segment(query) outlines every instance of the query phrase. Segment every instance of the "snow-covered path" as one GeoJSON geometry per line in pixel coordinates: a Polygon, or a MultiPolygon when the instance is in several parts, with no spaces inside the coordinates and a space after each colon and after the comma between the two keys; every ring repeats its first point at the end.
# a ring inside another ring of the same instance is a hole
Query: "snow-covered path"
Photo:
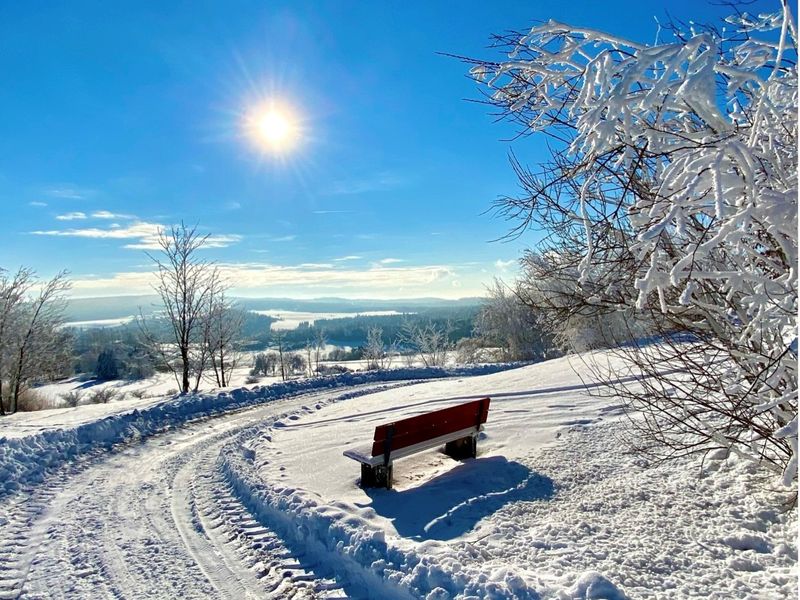
{"type": "Polygon", "coordinates": [[[199,422],[78,464],[29,493],[9,497],[0,515],[0,598],[39,598],[48,597],[113,598],[180,597],[185,598],[346,597],[337,582],[314,575],[314,565],[305,563],[300,550],[287,548],[280,538],[253,519],[222,478],[217,461],[220,448],[250,426],[258,425],[309,404],[336,396],[342,392],[326,391],[269,403],[259,407],[199,422]]]}

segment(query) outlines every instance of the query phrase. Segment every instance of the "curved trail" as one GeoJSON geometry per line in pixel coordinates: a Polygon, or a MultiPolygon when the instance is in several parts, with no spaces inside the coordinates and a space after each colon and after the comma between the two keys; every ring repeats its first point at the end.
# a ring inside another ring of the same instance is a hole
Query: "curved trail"
{"type": "Polygon", "coordinates": [[[315,575],[315,564],[291,551],[275,533],[253,518],[228,485],[216,464],[220,448],[246,429],[310,404],[331,399],[344,391],[340,390],[312,393],[201,421],[121,448],[71,468],[73,472],[50,478],[31,492],[6,499],[0,513],[0,598],[347,598],[342,583],[315,575]]]}

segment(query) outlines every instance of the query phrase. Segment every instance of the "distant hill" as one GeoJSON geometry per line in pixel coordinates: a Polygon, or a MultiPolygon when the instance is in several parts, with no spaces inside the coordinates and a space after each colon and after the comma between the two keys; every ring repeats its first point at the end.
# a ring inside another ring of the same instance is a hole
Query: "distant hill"
{"type": "Polygon", "coordinates": [[[66,321],[86,321],[116,319],[137,315],[141,312],[146,315],[154,312],[158,298],[154,295],[140,295],[134,296],[97,297],[83,298],[69,298],[65,312],[66,321]]]}
{"type": "Polygon", "coordinates": [[[302,312],[360,312],[394,310],[398,312],[415,312],[423,308],[467,307],[480,305],[484,302],[484,298],[466,298],[455,300],[435,298],[400,299],[381,300],[377,299],[359,299],[355,300],[330,297],[304,300],[285,298],[236,298],[239,305],[250,310],[260,310],[281,309],[302,312]]]}
{"type": "MultiPolygon", "coordinates": [[[[360,312],[384,310],[394,310],[400,312],[416,312],[426,308],[463,308],[477,306],[483,303],[485,299],[477,297],[449,300],[437,298],[398,299],[391,300],[365,299],[355,300],[331,297],[312,299],[270,298],[234,298],[238,305],[248,310],[260,310],[281,309],[289,311],[322,312],[360,312]]],[[[66,321],[84,321],[118,319],[142,313],[147,315],[155,311],[159,299],[154,295],[74,298],[69,299],[66,311],[66,321]]]]}

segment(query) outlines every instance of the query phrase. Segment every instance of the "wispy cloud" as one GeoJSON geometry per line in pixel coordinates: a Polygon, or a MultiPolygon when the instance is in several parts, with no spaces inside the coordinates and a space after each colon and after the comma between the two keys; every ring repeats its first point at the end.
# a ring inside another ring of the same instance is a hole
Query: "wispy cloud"
{"type": "Polygon", "coordinates": [[[333,259],[335,263],[336,262],[342,262],[346,261],[359,260],[363,258],[362,256],[354,255],[350,255],[342,257],[333,259]]]}
{"type": "Polygon", "coordinates": [[[134,215],[120,213],[115,213],[105,210],[99,210],[91,213],[91,217],[97,219],[115,219],[126,220],[135,219],[138,218],[134,215]]]}
{"type": "Polygon", "coordinates": [[[383,265],[400,263],[405,261],[403,259],[393,258],[385,258],[379,261],[379,263],[383,265]]]}
{"type": "Polygon", "coordinates": [[[44,207],[48,206],[48,204],[44,202],[38,201],[32,201],[28,203],[28,204],[33,207],[44,207]]]}
{"type": "Polygon", "coordinates": [[[85,199],[93,194],[95,190],[69,185],[65,185],[63,186],[58,186],[46,189],[44,193],[49,196],[56,198],[69,199],[85,199]]]}
{"type": "MultiPolygon", "coordinates": [[[[153,250],[159,248],[158,240],[159,232],[164,228],[164,224],[142,221],[137,221],[123,227],[116,223],[112,224],[107,228],[92,227],[86,228],[74,228],[59,230],[44,230],[30,231],[32,235],[97,239],[132,240],[128,243],[124,244],[123,248],[141,250],[153,250]]],[[[231,234],[218,234],[207,237],[205,248],[219,248],[226,247],[241,240],[242,236],[231,234]]]]}
{"type": "Polygon", "coordinates": [[[329,189],[324,191],[329,195],[355,195],[364,193],[385,191],[397,188],[405,183],[405,179],[397,174],[389,171],[385,171],[379,173],[355,179],[340,180],[332,182],[329,189]]]}
{"type": "Polygon", "coordinates": [[[58,220],[64,221],[81,220],[87,219],[87,215],[85,213],[77,211],[79,212],[71,212],[54,217],[58,220]]]}
{"type": "Polygon", "coordinates": [[[349,214],[357,212],[353,210],[313,210],[313,214],[323,215],[332,214],[349,214]]]}

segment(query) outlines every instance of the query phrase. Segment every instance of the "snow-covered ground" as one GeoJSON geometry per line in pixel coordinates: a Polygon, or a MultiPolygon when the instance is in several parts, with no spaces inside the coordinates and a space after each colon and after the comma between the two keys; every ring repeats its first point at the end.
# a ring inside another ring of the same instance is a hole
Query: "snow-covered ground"
{"type": "MultiPolygon", "coordinates": [[[[64,407],[64,395],[76,392],[82,396],[81,405],[88,403],[93,393],[99,390],[112,389],[116,394],[110,405],[126,400],[132,402],[139,399],[161,398],[178,392],[178,384],[173,374],[160,372],[146,379],[136,380],[114,380],[106,381],[88,380],[76,377],[35,387],[32,391],[44,401],[45,405],[51,408],[64,407]]],[[[244,354],[240,363],[231,373],[231,384],[226,390],[246,385],[252,365],[252,356],[244,354]]],[[[206,379],[201,383],[200,392],[208,392],[216,390],[213,381],[206,379]]],[[[279,381],[280,377],[260,377],[258,383],[264,385],[279,381]]]]}
{"type": "Polygon", "coordinates": [[[703,469],[694,459],[649,468],[644,458],[627,454],[619,438],[626,422],[619,404],[588,395],[577,373],[587,374],[583,362],[565,358],[502,373],[393,389],[330,405],[318,405],[229,445],[223,453],[227,474],[254,511],[289,513],[293,531],[303,531],[299,539],[328,550],[338,567],[367,588],[381,580],[384,593],[428,598],[475,597],[637,598],[650,597],[710,598],[795,597],[797,593],[796,511],[781,513],[781,492],[761,492],[768,486],[749,464],[708,459],[703,469]],[[493,399],[478,459],[459,463],[434,450],[395,463],[394,490],[363,490],[358,486],[359,464],[341,455],[344,449],[370,441],[374,426],[486,395],[493,399]]]}
{"type": "MultiPolygon", "coordinates": [[[[178,383],[172,373],[159,372],[149,378],[138,380],[115,380],[103,381],[74,377],[34,387],[32,391],[48,413],[65,407],[65,396],[71,393],[78,393],[82,397],[77,411],[71,410],[76,416],[89,418],[120,411],[119,404],[123,402],[122,408],[130,408],[141,404],[146,405],[157,399],[176,394],[178,390],[178,383]],[[115,396],[108,404],[89,407],[94,392],[107,389],[113,390],[115,396]]],[[[250,373],[256,352],[243,352],[237,365],[230,374],[230,385],[225,388],[217,388],[211,374],[204,378],[200,386],[200,393],[210,393],[256,385],[269,385],[282,381],[278,376],[258,376],[254,385],[250,373]]],[[[388,368],[397,369],[414,367],[421,368],[425,365],[420,356],[408,357],[396,355],[388,362],[388,368]]],[[[333,361],[323,360],[320,364],[325,367],[342,367],[351,371],[363,371],[368,369],[368,360],[333,361]]],[[[18,413],[8,421],[32,423],[38,420],[48,421],[58,417],[56,413],[35,415],[18,413]]],[[[456,353],[451,351],[446,354],[444,363],[449,367],[456,367],[456,353]]],[[[325,345],[325,354],[341,346],[325,345]]],[[[293,374],[292,379],[299,378],[303,375],[293,374]]]]}
{"type": "Polygon", "coordinates": [[[797,597],[797,510],[782,511],[783,495],[749,465],[719,456],[649,466],[641,456],[629,454],[618,438],[627,421],[615,400],[589,395],[583,383],[588,368],[581,360],[565,358],[499,372],[466,369],[458,372],[404,370],[356,374],[180,398],[157,398],[24,414],[0,423],[0,597],[135,598],[355,597],[390,598],[772,598],[797,597]],[[341,454],[349,447],[369,441],[376,425],[488,395],[493,399],[478,458],[457,463],[434,449],[396,462],[394,490],[363,490],[358,485],[359,465],[341,454]]]}

